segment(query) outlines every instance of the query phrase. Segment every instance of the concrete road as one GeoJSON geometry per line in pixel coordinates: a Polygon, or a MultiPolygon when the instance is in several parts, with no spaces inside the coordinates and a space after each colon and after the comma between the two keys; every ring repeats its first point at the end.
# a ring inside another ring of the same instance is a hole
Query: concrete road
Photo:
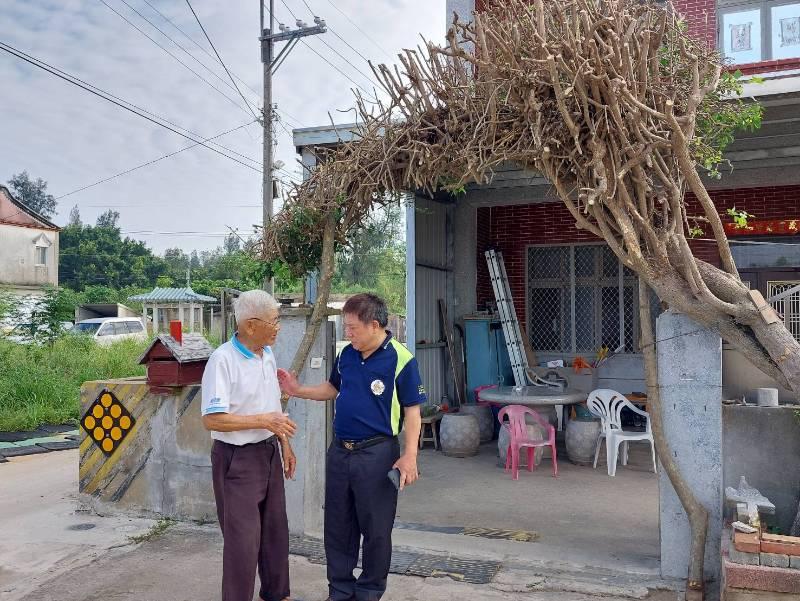
{"type": "MultiPolygon", "coordinates": [[[[0,598],[4,601],[181,601],[213,600],[219,598],[222,541],[217,527],[179,524],[136,545],[130,541],[129,536],[151,532],[155,522],[150,520],[95,516],[75,511],[77,492],[77,451],[64,451],[12,460],[0,466],[0,572],[0,598]]],[[[587,601],[602,598],[607,601],[635,598],[668,601],[678,598],[672,591],[648,595],[646,588],[604,585],[589,575],[574,580],[564,575],[558,581],[546,581],[541,574],[519,566],[506,566],[491,585],[477,586],[460,583],[447,578],[423,578],[392,576],[386,601],[438,601],[468,599],[487,601],[587,601]]],[[[325,567],[294,556],[291,563],[294,597],[304,601],[322,601],[326,596],[325,567]]]]}

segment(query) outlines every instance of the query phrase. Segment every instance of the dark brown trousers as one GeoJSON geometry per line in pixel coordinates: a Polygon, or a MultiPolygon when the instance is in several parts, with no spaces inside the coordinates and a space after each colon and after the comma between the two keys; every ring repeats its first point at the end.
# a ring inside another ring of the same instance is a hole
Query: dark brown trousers
{"type": "Polygon", "coordinates": [[[222,601],[253,601],[256,568],[261,582],[260,597],[265,601],[280,601],[290,595],[289,580],[289,540],[284,487],[282,462],[277,442],[273,440],[240,446],[214,440],[211,456],[213,484],[219,522],[224,537],[222,589],[222,601]]]}

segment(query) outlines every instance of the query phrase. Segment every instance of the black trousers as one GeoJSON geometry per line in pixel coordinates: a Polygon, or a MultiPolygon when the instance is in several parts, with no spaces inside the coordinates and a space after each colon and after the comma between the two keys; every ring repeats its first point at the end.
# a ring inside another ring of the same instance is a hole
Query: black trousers
{"type": "Polygon", "coordinates": [[[379,601],[386,590],[392,550],[392,530],[395,519],[398,493],[386,475],[400,456],[399,440],[394,438],[360,450],[348,451],[334,442],[327,452],[324,539],[327,561],[329,592],[332,601],[379,601]],[[363,535],[362,572],[358,579],[353,576],[357,564],[363,535]]]}
{"type": "Polygon", "coordinates": [[[222,601],[252,601],[257,569],[261,584],[259,595],[265,601],[279,601],[289,596],[289,538],[285,499],[283,466],[278,444],[273,441],[240,446],[228,444],[217,440],[213,444],[211,456],[213,484],[219,521],[224,539],[222,573],[222,601]]]}

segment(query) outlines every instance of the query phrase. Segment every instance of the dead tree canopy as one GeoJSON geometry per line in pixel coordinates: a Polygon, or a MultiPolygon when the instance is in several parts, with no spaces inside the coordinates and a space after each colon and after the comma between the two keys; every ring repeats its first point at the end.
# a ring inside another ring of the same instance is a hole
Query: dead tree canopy
{"type": "Polygon", "coordinates": [[[337,148],[293,194],[264,237],[263,257],[281,261],[299,274],[319,264],[323,226],[328,215],[336,215],[338,243],[345,243],[375,204],[394,202],[404,190],[460,190],[468,182],[489,182],[497,166],[509,162],[543,173],[580,227],[602,238],[625,265],[638,273],[664,302],[719,332],[767,374],[800,393],[800,346],[780,322],[767,324],[739,277],[719,215],[697,170],[714,172],[734,128],[757,125],[760,115],[756,106],[733,99],[738,85],[715,50],[691,40],[680,17],[668,3],[633,0],[503,0],[476,14],[470,23],[455,18],[446,45],[405,50],[398,66],[373,66],[388,100],[374,103],[357,96],[359,123],[356,139],[337,148]],[[720,260],[718,267],[693,257],[689,242],[698,227],[715,241],[720,260]],[[687,192],[692,192],[697,202],[686,203],[687,192]]]}

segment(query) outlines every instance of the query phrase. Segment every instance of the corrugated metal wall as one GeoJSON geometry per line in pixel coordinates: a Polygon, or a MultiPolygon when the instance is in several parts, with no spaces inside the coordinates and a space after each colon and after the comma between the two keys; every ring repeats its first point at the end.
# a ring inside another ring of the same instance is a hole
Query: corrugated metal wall
{"type": "Polygon", "coordinates": [[[446,348],[443,343],[439,343],[441,335],[438,300],[443,299],[449,302],[448,280],[450,264],[448,247],[447,206],[422,198],[417,198],[415,215],[416,225],[416,356],[419,363],[422,377],[428,392],[429,402],[438,404],[447,390],[445,379],[446,375],[446,348]]]}

